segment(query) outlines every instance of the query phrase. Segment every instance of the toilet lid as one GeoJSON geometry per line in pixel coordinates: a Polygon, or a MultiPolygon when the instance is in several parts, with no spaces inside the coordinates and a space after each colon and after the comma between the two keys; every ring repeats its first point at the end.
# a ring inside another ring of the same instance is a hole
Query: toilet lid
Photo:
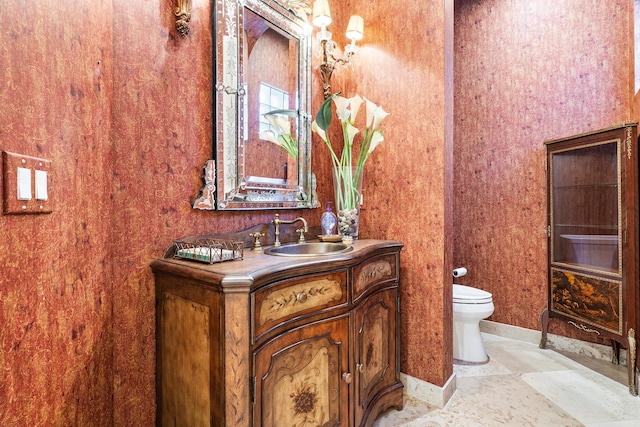
{"type": "Polygon", "coordinates": [[[492,294],[483,290],[463,285],[453,284],[453,303],[480,304],[488,303],[492,302],[492,294]]]}

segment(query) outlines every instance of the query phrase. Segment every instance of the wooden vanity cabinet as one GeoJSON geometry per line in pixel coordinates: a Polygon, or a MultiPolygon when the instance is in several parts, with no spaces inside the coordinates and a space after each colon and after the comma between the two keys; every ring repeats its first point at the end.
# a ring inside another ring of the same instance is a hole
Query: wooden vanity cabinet
{"type": "Polygon", "coordinates": [[[403,405],[403,386],[399,379],[399,256],[402,244],[388,241],[357,240],[352,252],[328,257],[292,258],[277,257],[249,251],[243,260],[210,265],[169,258],[154,261],[151,265],[156,279],[157,381],[157,425],[286,427],[295,426],[370,426],[380,413],[403,405]]]}
{"type": "Polygon", "coordinates": [[[595,341],[610,340],[614,350],[614,362],[618,362],[619,346],[627,349],[627,358],[630,394],[637,395],[636,367],[636,342],[635,333],[637,329],[639,264],[638,259],[638,209],[639,205],[638,184],[638,146],[637,123],[626,123],[598,131],[545,143],[547,154],[549,264],[549,291],[548,306],[542,316],[542,349],[546,344],[549,317],[560,318],[580,330],[592,334],[595,341]]]}

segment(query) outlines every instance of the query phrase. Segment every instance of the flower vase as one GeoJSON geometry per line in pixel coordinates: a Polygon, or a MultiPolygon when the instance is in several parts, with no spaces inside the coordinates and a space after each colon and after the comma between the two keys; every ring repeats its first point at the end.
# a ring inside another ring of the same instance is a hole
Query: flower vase
{"type": "Polygon", "coordinates": [[[362,167],[354,167],[350,166],[342,167],[334,167],[333,172],[334,193],[336,213],[338,221],[338,234],[344,236],[350,236],[354,239],[358,239],[359,223],[359,214],[361,202],[361,197],[363,173],[362,167]]]}

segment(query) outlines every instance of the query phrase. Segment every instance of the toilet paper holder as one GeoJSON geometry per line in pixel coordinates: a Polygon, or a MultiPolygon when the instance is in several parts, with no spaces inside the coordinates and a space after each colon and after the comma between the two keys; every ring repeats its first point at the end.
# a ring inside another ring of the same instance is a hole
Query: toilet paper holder
{"type": "Polygon", "coordinates": [[[453,271],[453,277],[461,277],[466,275],[467,273],[467,269],[463,267],[459,267],[461,268],[455,268],[453,271]]]}

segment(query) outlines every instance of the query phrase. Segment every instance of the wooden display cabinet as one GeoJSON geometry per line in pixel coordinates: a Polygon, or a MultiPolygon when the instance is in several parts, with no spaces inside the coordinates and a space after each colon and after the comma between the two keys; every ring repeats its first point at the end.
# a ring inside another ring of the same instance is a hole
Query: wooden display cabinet
{"type": "Polygon", "coordinates": [[[283,426],[370,426],[379,414],[391,408],[401,409],[403,405],[403,387],[400,381],[399,300],[400,243],[387,241],[356,240],[352,252],[324,257],[292,258],[270,256],[257,251],[245,251],[243,260],[209,265],[172,258],[170,250],[164,259],[155,261],[151,264],[156,279],[157,381],[157,425],[278,427],[283,426]]]}
{"type": "Polygon", "coordinates": [[[611,341],[614,352],[614,362],[618,363],[620,345],[627,350],[627,358],[630,394],[637,395],[636,364],[636,338],[638,311],[638,169],[637,123],[626,123],[587,134],[545,142],[547,152],[549,289],[547,309],[543,312],[541,348],[546,346],[549,317],[558,317],[580,330],[611,341]]]}

